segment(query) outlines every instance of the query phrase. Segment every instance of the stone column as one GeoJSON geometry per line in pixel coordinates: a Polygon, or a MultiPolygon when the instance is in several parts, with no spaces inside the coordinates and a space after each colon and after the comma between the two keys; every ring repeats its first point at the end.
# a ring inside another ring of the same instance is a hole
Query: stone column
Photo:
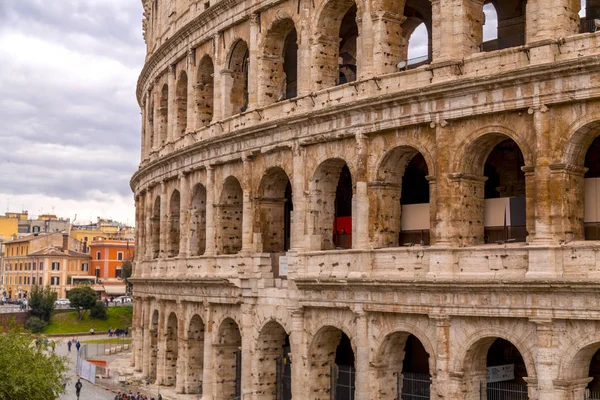
{"type": "Polygon", "coordinates": [[[140,372],[142,371],[143,365],[145,326],[144,319],[145,321],[145,306],[142,298],[137,296],[134,298],[133,315],[133,332],[132,336],[133,338],[132,359],[134,370],[140,372]]]}
{"type": "Polygon", "coordinates": [[[202,400],[213,400],[213,393],[215,393],[215,387],[216,383],[214,378],[215,376],[214,372],[215,366],[213,359],[213,353],[214,349],[213,344],[214,340],[213,335],[213,321],[211,309],[207,308],[205,315],[206,315],[206,320],[204,340],[204,344],[202,389],[202,400]]]}
{"type": "Polygon", "coordinates": [[[356,134],[356,143],[358,158],[356,176],[356,182],[354,194],[352,200],[352,249],[365,249],[369,247],[369,204],[368,189],[366,171],[366,167],[368,155],[368,141],[365,135],[361,134],[356,134]]]}
{"type": "Polygon", "coordinates": [[[150,328],[151,320],[150,310],[151,306],[149,300],[145,300],[142,304],[144,308],[143,323],[146,328],[143,332],[143,341],[142,364],[142,377],[148,377],[150,369],[151,355],[152,351],[151,346],[151,326],[150,328]]]}
{"type": "Polygon", "coordinates": [[[356,40],[356,49],[357,73],[356,80],[366,79],[373,76],[373,49],[375,45],[373,35],[373,21],[371,17],[371,2],[366,1],[362,3],[362,14],[357,14],[356,21],[358,32],[358,36],[356,40]]]}
{"type": "Polygon", "coordinates": [[[220,86],[218,86],[220,93],[220,103],[219,103],[221,111],[218,120],[223,119],[238,113],[233,110],[233,106],[230,100],[231,96],[231,92],[233,85],[234,78],[233,75],[233,71],[228,69],[224,69],[220,71],[220,76],[220,86]]]}
{"type": "Polygon", "coordinates": [[[187,57],[188,65],[187,74],[188,78],[187,85],[187,122],[186,133],[193,132],[197,129],[197,110],[194,86],[197,79],[196,50],[191,48],[188,52],[188,59],[187,57]]]}
{"type": "Polygon", "coordinates": [[[213,48],[214,52],[213,57],[213,64],[214,68],[213,75],[213,121],[218,121],[223,119],[224,111],[223,88],[222,90],[223,84],[221,73],[221,69],[223,66],[223,61],[221,61],[224,57],[222,53],[223,52],[222,45],[219,33],[218,33],[213,36],[213,48]]]}
{"type": "Polygon", "coordinates": [[[302,308],[294,308],[290,310],[292,322],[292,328],[290,334],[291,364],[292,384],[292,396],[294,400],[308,400],[311,394],[306,390],[309,384],[308,380],[308,375],[307,354],[308,346],[305,342],[304,333],[304,325],[303,323],[304,313],[302,308]]]}
{"type": "Polygon", "coordinates": [[[214,204],[215,191],[214,182],[214,171],[212,166],[208,165],[206,167],[206,249],[204,254],[207,256],[212,256],[216,254],[216,243],[215,238],[216,234],[214,204]]]}
{"type": "Polygon", "coordinates": [[[303,251],[305,248],[305,240],[306,230],[305,230],[307,207],[307,200],[305,192],[305,151],[295,142],[292,149],[293,157],[293,169],[291,187],[292,185],[292,193],[293,205],[291,229],[291,250],[298,251],[303,251]]]}
{"type": "Polygon", "coordinates": [[[533,386],[537,383],[537,391],[530,387],[530,399],[535,400],[552,399],[556,398],[552,379],[558,375],[558,365],[555,361],[558,359],[553,338],[554,334],[553,326],[553,322],[551,318],[545,319],[537,319],[529,319],[535,325],[536,333],[536,345],[534,354],[536,358],[535,362],[536,366],[537,382],[533,382],[528,382],[528,386],[533,386]],[[531,395],[537,392],[537,397],[531,395]]]}
{"type": "Polygon", "coordinates": [[[255,13],[250,15],[250,34],[248,46],[249,46],[248,86],[248,109],[252,109],[258,106],[258,87],[259,83],[258,58],[259,51],[258,44],[259,37],[261,36],[260,29],[260,13],[255,13]]]}
{"type": "MultiPolygon", "coordinates": [[[[385,4],[380,4],[378,8],[371,13],[373,38],[372,46],[373,46],[373,68],[372,76],[378,76],[384,74],[396,72],[398,63],[402,58],[402,41],[403,41],[401,25],[407,18],[393,10],[386,10],[385,4]]],[[[363,33],[367,31],[363,27],[363,33]]]]}
{"type": "Polygon", "coordinates": [[[550,180],[550,189],[552,205],[551,208],[551,215],[553,222],[554,233],[559,240],[563,240],[567,242],[574,240],[585,240],[584,223],[585,197],[584,176],[588,168],[567,164],[554,163],[549,165],[551,171],[550,180]]]}
{"type": "Polygon", "coordinates": [[[461,398],[461,378],[451,373],[450,348],[450,334],[451,322],[450,317],[443,315],[430,315],[430,319],[436,324],[436,366],[437,370],[435,376],[432,381],[431,392],[431,398],[450,399],[456,399],[461,398]]]}
{"type": "Polygon", "coordinates": [[[153,122],[154,126],[153,131],[153,139],[151,149],[153,151],[160,149],[161,145],[161,139],[162,141],[161,135],[162,133],[160,127],[161,127],[160,118],[160,89],[159,88],[153,93],[154,99],[153,122]]]}
{"type": "MultiPolygon", "coordinates": [[[[298,66],[297,67],[297,93],[299,97],[306,95],[311,92],[311,59],[310,38],[309,29],[297,29],[297,42],[298,46],[297,59],[298,66]]],[[[306,4],[310,4],[307,2],[301,2],[303,17],[302,15],[300,27],[302,23],[309,24],[311,20],[310,17],[310,10],[306,8],[306,4]]]]}
{"type": "Polygon", "coordinates": [[[245,253],[250,253],[254,251],[253,244],[253,231],[254,211],[251,188],[252,184],[251,180],[252,166],[250,159],[246,156],[243,159],[243,180],[242,184],[243,194],[243,208],[242,231],[242,247],[241,251],[245,253]]]}
{"type": "MultiPolygon", "coordinates": [[[[578,16],[580,2],[575,2],[567,0],[528,0],[526,4],[526,11],[525,15],[526,21],[525,27],[526,31],[526,44],[547,40],[554,40],[579,33],[578,16]]],[[[587,18],[591,18],[588,13],[587,18]]]]}
{"type": "Polygon", "coordinates": [[[141,146],[140,161],[144,161],[146,157],[147,146],[146,145],[149,134],[147,119],[148,113],[148,105],[147,96],[144,96],[141,107],[141,125],[142,129],[141,142],[141,146]]]}
{"type": "Polygon", "coordinates": [[[185,391],[186,378],[188,375],[188,333],[186,328],[187,324],[185,309],[185,302],[178,302],[177,307],[177,330],[178,352],[177,365],[176,370],[175,389],[176,393],[184,393],[185,391]]]}
{"type": "Polygon", "coordinates": [[[367,318],[366,314],[362,309],[357,313],[356,324],[356,352],[355,357],[356,379],[355,383],[356,387],[354,400],[369,400],[372,392],[372,382],[370,378],[370,354],[367,318]]]}
{"type": "Polygon", "coordinates": [[[167,143],[171,142],[177,139],[176,135],[177,115],[177,107],[176,84],[176,68],[175,64],[169,65],[168,80],[168,108],[167,112],[168,116],[167,133],[167,143]]]}
{"type": "Polygon", "coordinates": [[[180,238],[179,258],[187,258],[189,254],[190,221],[190,203],[191,199],[190,188],[190,177],[188,172],[185,172],[179,175],[180,189],[180,197],[181,201],[180,206],[180,238]]]}
{"type": "Polygon", "coordinates": [[[148,188],[146,195],[147,198],[146,203],[146,224],[145,229],[146,233],[145,244],[145,260],[152,260],[152,222],[154,201],[154,197],[151,188],[148,188]]]}
{"type": "MultiPolygon", "coordinates": [[[[251,339],[254,331],[253,310],[254,305],[252,304],[245,303],[241,305],[242,317],[240,331],[242,339],[241,348],[242,357],[241,376],[241,398],[252,398],[253,395],[252,390],[252,366],[253,344],[251,339]]],[[[247,297],[246,300],[250,300],[247,297]]]]}
{"type": "Polygon", "coordinates": [[[157,354],[157,364],[156,381],[158,385],[163,385],[166,381],[165,371],[166,361],[166,331],[167,317],[165,314],[165,305],[163,301],[159,301],[158,304],[159,309],[158,330],[158,336],[157,345],[158,349],[157,354]]]}
{"type": "Polygon", "coordinates": [[[169,220],[168,197],[167,186],[166,182],[162,181],[160,185],[161,193],[161,199],[160,222],[160,243],[159,258],[166,258],[168,251],[168,226],[169,220]]]}

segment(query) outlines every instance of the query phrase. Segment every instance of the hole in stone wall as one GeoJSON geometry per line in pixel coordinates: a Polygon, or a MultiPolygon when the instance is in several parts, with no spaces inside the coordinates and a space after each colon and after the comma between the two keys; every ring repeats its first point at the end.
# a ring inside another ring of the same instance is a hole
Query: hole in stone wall
{"type": "Polygon", "coordinates": [[[335,214],[333,234],[333,241],[336,248],[344,249],[348,249],[352,248],[352,194],[353,189],[352,178],[348,167],[345,163],[341,170],[336,190],[335,205],[335,214]]]}
{"type": "Polygon", "coordinates": [[[356,51],[357,49],[358,27],[356,21],[357,6],[353,4],[343,17],[339,33],[340,40],[339,49],[339,75],[337,84],[342,84],[355,81],[357,77],[357,55],[356,51]]]}

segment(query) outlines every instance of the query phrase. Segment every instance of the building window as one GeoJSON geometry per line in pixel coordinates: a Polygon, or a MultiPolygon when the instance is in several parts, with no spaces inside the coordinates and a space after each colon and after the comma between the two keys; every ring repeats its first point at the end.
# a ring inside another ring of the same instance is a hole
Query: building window
{"type": "Polygon", "coordinates": [[[82,263],[82,268],[80,269],[84,272],[88,272],[89,271],[89,267],[88,263],[82,263]]]}
{"type": "Polygon", "coordinates": [[[18,283],[21,284],[22,284],[22,276],[19,276],[18,283]]]}
{"type": "Polygon", "coordinates": [[[35,262],[33,262],[33,269],[35,272],[37,265],[37,263],[35,262]]]}
{"type": "Polygon", "coordinates": [[[53,271],[57,271],[60,270],[60,263],[58,262],[52,262],[52,269],[53,271]]]}
{"type": "Polygon", "coordinates": [[[118,278],[122,278],[122,270],[121,268],[117,268],[115,273],[115,277],[118,278]]]}
{"type": "Polygon", "coordinates": [[[43,262],[40,262],[39,265],[39,270],[42,271],[43,269],[43,262]]]}
{"type": "Polygon", "coordinates": [[[95,272],[95,276],[98,278],[100,278],[100,268],[96,268],[95,272]]]}
{"type": "Polygon", "coordinates": [[[52,276],[51,279],[51,285],[54,286],[59,286],[59,277],[57,276],[52,276]]]}
{"type": "Polygon", "coordinates": [[[38,226],[34,226],[33,229],[33,233],[39,233],[40,231],[40,227],[38,226]]]}
{"type": "Polygon", "coordinates": [[[101,253],[99,250],[96,255],[98,261],[99,260],[101,259],[101,253]]]}
{"type": "Polygon", "coordinates": [[[36,285],[36,277],[32,277],[32,285],[36,285]]]}
{"type": "Polygon", "coordinates": [[[88,242],[88,238],[86,235],[84,238],[84,242],[88,242]]]}
{"type": "Polygon", "coordinates": [[[123,252],[118,252],[117,255],[117,259],[118,261],[122,261],[123,259],[123,252]]]}

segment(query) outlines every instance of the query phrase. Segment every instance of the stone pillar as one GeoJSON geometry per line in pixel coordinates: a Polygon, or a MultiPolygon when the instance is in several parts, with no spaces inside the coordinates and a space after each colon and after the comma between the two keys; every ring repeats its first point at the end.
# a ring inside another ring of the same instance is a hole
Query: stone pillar
{"type": "Polygon", "coordinates": [[[190,189],[190,178],[189,173],[185,172],[179,175],[180,202],[180,239],[179,258],[187,258],[189,254],[190,222],[190,212],[191,214],[190,205],[191,198],[190,189]]]}
{"type": "Polygon", "coordinates": [[[158,330],[158,336],[157,345],[158,349],[157,354],[157,364],[156,381],[158,385],[163,385],[166,381],[165,371],[166,363],[166,331],[167,317],[165,314],[165,305],[163,301],[159,301],[158,304],[159,309],[158,330]]]}
{"type": "Polygon", "coordinates": [[[143,368],[144,341],[145,337],[145,326],[148,326],[145,322],[146,316],[145,312],[146,310],[145,303],[142,298],[136,296],[135,299],[133,309],[133,337],[132,360],[135,371],[141,372],[143,368]]]}
{"type": "MultiPolygon", "coordinates": [[[[152,260],[152,223],[154,200],[153,192],[149,187],[146,194],[146,223],[145,229],[146,233],[145,244],[145,260],[152,260]]],[[[142,274],[145,272],[143,270],[142,274]]]]}
{"type": "Polygon", "coordinates": [[[241,343],[242,363],[241,370],[241,398],[252,398],[253,395],[252,390],[252,366],[253,344],[251,339],[254,331],[253,310],[254,305],[252,304],[245,303],[241,305],[242,317],[240,332],[242,340],[241,343]]]}
{"type": "Polygon", "coordinates": [[[145,300],[142,304],[144,308],[143,323],[146,328],[143,332],[143,341],[142,364],[142,377],[149,377],[152,348],[151,347],[151,318],[150,312],[151,306],[149,300],[145,300]]]}
{"type": "Polygon", "coordinates": [[[299,29],[303,22],[305,25],[310,23],[310,10],[305,9],[308,2],[301,2],[303,16],[300,24],[297,28],[297,42],[298,46],[297,59],[297,93],[299,97],[306,95],[311,92],[311,54],[309,29],[299,29]]]}
{"type": "Polygon", "coordinates": [[[224,111],[223,104],[224,106],[223,93],[223,82],[221,73],[219,73],[223,64],[221,64],[224,57],[222,53],[224,50],[222,49],[223,45],[221,42],[219,32],[213,36],[213,47],[214,51],[213,58],[213,64],[214,68],[213,73],[213,121],[218,121],[223,119],[224,111]]]}
{"type": "Polygon", "coordinates": [[[168,251],[168,228],[169,218],[168,199],[167,186],[166,182],[162,181],[160,185],[161,193],[160,225],[160,235],[159,258],[166,258],[168,251]]]}
{"type": "Polygon", "coordinates": [[[178,349],[177,368],[176,366],[177,375],[175,381],[175,389],[176,393],[184,393],[185,391],[186,378],[188,375],[188,333],[186,328],[187,324],[185,316],[185,311],[186,307],[185,302],[178,302],[177,307],[177,333],[178,349]]]}
{"type": "MultiPolygon", "coordinates": [[[[525,15],[526,19],[526,44],[547,40],[554,40],[579,33],[578,16],[580,2],[576,2],[567,0],[528,0],[526,4],[526,11],[525,15]]],[[[586,18],[591,18],[588,13],[586,18]]]]}
{"type": "Polygon", "coordinates": [[[177,123],[177,108],[176,83],[176,68],[175,64],[169,65],[168,80],[168,108],[167,112],[168,116],[167,133],[167,143],[174,141],[177,137],[175,132],[177,123]]]}
{"type": "Polygon", "coordinates": [[[242,180],[243,198],[243,208],[242,231],[242,247],[241,251],[245,253],[250,253],[254,251],[253,244],[253,229],[254,211],[251,188],[252,184],[251,180],[252,166],[250,159],[246,156],[243,159],[243,176],[242,180]]]}
{"type": "Polygon", "coordinates": [[[293,209],[292,213],[291,234],[291,249],[295,251],[303,251],[305,248],[305,240],[306,230],[305,230],[307,207],[307,200],[305,192],[305,151],[295,142],[292,149],[293,157],[293,169],[291,186],[292,186],[293,209]]]}
{"type": "Polygon", "coordinates": [[[358,313],[356,320],[356,350],[355,357],[356,379],[355,383],[356,387],[354,400],[369,400],[373,391],[370,371],[370,356],[369,337],[367,319],[366,313],[361,309],[358,313]]]}
{"type": "Polygon", "coordinates": [[[356,40],[356,51],[357,73],[356,78],[357,80],[366,79],[373,76],[373,50],[374,46],[373,31],[373,21],[371,17],[371,2],[367,1],[362,3],[362,15],[357,12],[356,21],[358,32],[358,36],[356,40]]]}
{"type": "Polygon", "coordinates": [[[306,390],[309,384],[308,380],[308,372],[307,357],[308,345],[305,341],[304,332],[304,314],[301,308],[290,309],[292,322],[292,326],[290,334],[291,363],[292,383],[292,396],[294,400],[308,400],[311,394],[306,390]]]}
{"type": "Polygon", "coordinates": [[[196,62],[196,50],[191,48],[188,52],[188,65],[187,74],[188,78],[187,85],[187,122],[186,133],[193,132],[197,129],[197,116],[198,111],[196,103],[195,88],[196,77],[198,72],[196,62]]]}
{"type": "MultiPolygon", "coordinates": [[[[372,75],[375,76],[396,72],[398,63],[402,58],[402,41],[403,41],[401,24],[407,19],[395,10],[386,10],[384,3],[371,12],[373,39],[372,44],[373,52],[372,75]]],[[[370,32],[365,30],[363,24],[363,32],[370,32]]]]}
{"type": "Polygon", "coordinates": [[[584,176],[588,168],[566,164],[560,164],[556,163],[548,165],[551,171],[550,176],[550,185],[551,219],[555,237],[560,241],[585,240],[584,223],[585,197],[584,176]]]}
{"type": "Polygon", "coordinates": [[[219,103],[221,112],[218,119],[223,119],[239,112],[233,111],[233,105],[230,100],[233,83],[234,80],[233,71],[228,69],[224,69],[220,71],[220,86],[218,86],[220,94],[220,103],[219,103]]]}
{"type": "Polygon", "coordinates": [[[535,359],[536,368],[537,382],[532,382],[528,382],[528,386],[533,386],[537,383],[537,391],[530,388],[530,399],[535,400],[552,399],[556,398],[552,379],[558,375],[558,365],[555,361],[558,359],[553,338],[554,334],[553,326],[553,322],[551,318],[545,319],[537,319],[529,319],[535,326],[536,332],[535,359]],[[536,397],[531,395],[537,393],[536,397]]]}
{"type": "Polygon", "coordinates": [[[450,332],[451,322],[450,317],[443,315],[430,315],[430,319],[432,319],[436,326],[436,340],[435,344],[436,350],[436,366],[437,370],[432,378],[431,394],[431,398],[450,399],[456,399],[461,398],[461,378],[451,373],[450,348],[450,332]]]}
{"type": "Polygon", "coordinates": [[[368,141],[365,135],[356,133],[357,163],[356,174],[355,178],[356,182],[355,188],[352,200],[352,248],[357,249],[365,249],[369,247],[369,201],[366,168],[368,156],[368,141]]]}
{"type": "Polygon", "coordinates": [[[205,332],[204,339],[204,353],[202,377],[202,400],[213,400],[213,393],[215,393],[215,387],[216,383],[214,378],[215,376],[214,372],[215,366],[213,359],[213,353],[214,349],[213,344],[214,340],[213,335],[213,320],[210,307],[205,312],[206,318],[205,332]]]}
{"type": "Polygon", "coordinates": [[[216,234],[215,225],[215,212],[214,199],[215,195],[214,178],[214,168],[208,165],[206,167],[206,249],[204,254],[207,256],[212,256],[216,254],[216,243],[215,238],[216,234]]]}
{"type": "MultiPolygon", "coordinates": [[[[259,67],[258,59],[259,49],[258,40],[261,35],[260,30],[260,13],[255,13],[250,15],[250,34],[248,46],[249,46],[248,86],[248,109],[252,109],[258,106],[258,96],[259,76],[258,65],[259,67]]],[[[235,114],[239,113],[236,110],[235,114]]]]}
{"type": "Polygon", "coordinates": [[[141,142],[141,146],[140,161],[144,161],[146,157],[147,146],[146,145],[149,134],[147,119],[148,113],[148,105],[147,96],[144,96],[141,107],[141,125],[142,129],[141,142]]]}
{"type": "Polygon", "coordinates": [[[161,141],[162,139],[161,134],[162,134],[161,130],[160,115],[160,90],[158,87],[153,94],[154,98],[153,121],[154,126],[153,129],[153,138],[151,148],[152,152],[153,151],[159,150],[162,144],[161,141]]]}

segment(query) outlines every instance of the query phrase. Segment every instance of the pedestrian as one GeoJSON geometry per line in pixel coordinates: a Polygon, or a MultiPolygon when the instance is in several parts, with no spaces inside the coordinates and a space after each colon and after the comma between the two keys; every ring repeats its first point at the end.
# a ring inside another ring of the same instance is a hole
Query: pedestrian
{"type": "Polygon", "coordinates": [[[79,378],[77,382],[75,385],[77,399],[79,399],[81,391],[82,386],[83,386],[79,378]]]}
{"type": "Polygon", "coordinates": [[[53,340],[50,341],[50,346],[52,350],[53,354],[55,352],[56,346],[56,342],[53,340]]]}
{"type": "Polygon", "coordinates": [[[78,352],[79,352],[81,345],[81,344],[78,340],[76,343],[76,348],[78,352]]]}
{"type": "Polygon", "coordinates": [[[116,396],[115,396],[114,400],[121,400],[122,398],[120,390],[116,396]]]}
{"type": "Polygon", "coordinates": [[[72,342],[70,341],[67,342],[68,351],[71,352],[72,342]]]}

